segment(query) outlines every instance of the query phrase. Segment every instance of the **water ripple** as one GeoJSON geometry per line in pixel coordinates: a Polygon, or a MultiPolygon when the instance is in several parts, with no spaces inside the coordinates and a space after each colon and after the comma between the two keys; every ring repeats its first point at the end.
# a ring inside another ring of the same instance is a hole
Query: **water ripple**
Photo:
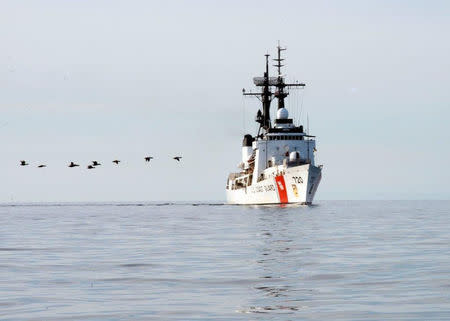
{"type": "Polygon", "coordinates": [[[11,321],[34,320],[90,320],[94,321],[127,320],[270,320],[278,321],[293,320],[450,320],[450,247],[450,214],[450,202],[371,202],[332,201],[320,202],[315,206],[231,206],[218,202],[171,203],[167,202],[110,203],[0,204],[0,319],[11,321]]]}

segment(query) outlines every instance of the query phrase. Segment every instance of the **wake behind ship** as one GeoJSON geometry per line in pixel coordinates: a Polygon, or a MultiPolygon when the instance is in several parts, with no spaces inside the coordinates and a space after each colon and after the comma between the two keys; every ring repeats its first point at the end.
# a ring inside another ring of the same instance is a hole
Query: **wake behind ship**
{"type": "Polygon", "coordinates": [[[304,83],[287,84],[281,72],[282,63],[281,52],[286,49],[278,46],[278,56],[275,60],[278,73],[275,77],[269,77],[269,55],[265,55],[266,59],[266,68],[263,77],[257,77],[253,79],[255,85],[262,90],[256,93],[242,91],[245,96],[256,96],[262,103],[262,111],[258,110],[255,121],[259,124],[258,134],[254,136],[248,134],[244,136],[242,147],[242,161],[238,166],[242,171],[229,174],[226,187],[227,201],[231,204],[284,204],[288,203],[311,204],[321,179],[322,165],[316,167],[314,157],[316,146],[315,137],[304,132],[302,125],[295,126],[292,118],[289,118],[289,113],[285,106],[285,100],[289,93],[289,88],[304,87],[304,83]],[[270,108],[273,98],[277,98],[278,108],[273,124],[270,118],[270,108]]]}

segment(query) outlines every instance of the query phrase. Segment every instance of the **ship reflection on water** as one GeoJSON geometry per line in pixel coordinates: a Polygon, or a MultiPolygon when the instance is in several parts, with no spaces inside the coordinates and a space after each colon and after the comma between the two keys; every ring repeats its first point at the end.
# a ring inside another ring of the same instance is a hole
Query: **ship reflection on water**
{"type": "MultiPolygon", "coordinates": [[[[295,221],[300,217],[295,218],[280,210],[288,205],[281,204],[274,206],[268,207],[259,214],[257,227],[259,231],[260,245],[255,262],[258,273],[258,278],[262,281],[254,286],[255,293],[254,304],[239,312],[246,313],[278,313],[289,314],[302,309],[306,308],[304,301],[313,293],[312,289],[302,287],[301,281],[303,277],[302,267],[309,262],[302,262],[302,258],[306,252],[310,251],[310,248],[300,246],[295,240],[301,240],[304,236],[300,235],[302,231],[297,230],[298,222],[295,221]]],[[[302,206],[296,205],[301,211],[302,206]]]]}

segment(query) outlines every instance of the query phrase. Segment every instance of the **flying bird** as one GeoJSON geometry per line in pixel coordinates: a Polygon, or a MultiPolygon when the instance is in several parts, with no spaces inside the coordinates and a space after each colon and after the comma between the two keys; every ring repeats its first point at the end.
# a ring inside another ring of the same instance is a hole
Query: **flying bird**
{"type": "Polygon", "coordinates": [[[47,166],[44,164],[42,164],[37,167],[39,168],[43,168],[47,166]]]}
{"type": "Polygon", "coordinates": [[[120,162],[120,160],[113,160],[112,162],[116,164],[117,166],[120,162]]]}
{"type": "Polygon", "coordinates": [[[180,161],[182,157],[180,156],[175,156],[177,157],[173,157],[173,159],[178,161],[179,162],[180,161]]]}
{"type": "Polygon", "coordinates": [[[95,167],[95,165],[89,165],[88,164],[87,169],[94,169],[95,167]]]}
{"type": "Polygon", "coordinates": [[[73,163],[75,162],[69,162],[71,163],[67,166],[69,167],[73,168],[71,167],[76,167],[80,165],[73,163]]]}
{"type": "Polygon", "coordinates": [[[92,161],[92,165],[95,166],[100,166],[101,164],[97,161],[92,161]]]}
{"type": "Polygon", "coordinates": [[[20,166],[25,166],[29,165],[28,162],[27,164],[25,160],[21,160],[20,162],[20,166]]]}
{"type": "Polygon", "coordinates": [[[155,157],[149,156],[147,157],[145,157],[145,161],[147,162],[151,162],[149,161],[155,157]]]}

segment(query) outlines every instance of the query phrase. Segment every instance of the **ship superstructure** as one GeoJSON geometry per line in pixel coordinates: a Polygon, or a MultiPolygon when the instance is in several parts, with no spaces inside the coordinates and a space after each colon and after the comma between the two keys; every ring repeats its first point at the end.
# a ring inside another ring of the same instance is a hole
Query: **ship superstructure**
{"type": "Polygon", "coordinates": [[[280,54],[286,49],[278,46],[276,62],[277,76],[269,77],[269,55],[265,54],[265,71],[262,77],[253,77],[253,83],[261,89],[256,93],[243,91],[244,96],[256,96],[262,102],[262,110],[258,110],[255,121],[260,125],[256,136],[248,134],[244,136],[242,147],[242,161],[238,166],[241,171],[229,174],[226,187],[227,201],[232,204],[277,204],[290,203],[311,204],[321,179],[322,166],[316,166],[314,156],[316,149],[315,137],[305,133],[302,125],[296,127],[285,106],[285,100],[289,93],[289,88],[304,87],[304,83],[286,83],[281,71],[283,59],[280,54]],[[273,99],[277,100],[278,109],[273,124],[270,118],[270,109],[273,99]]]}

